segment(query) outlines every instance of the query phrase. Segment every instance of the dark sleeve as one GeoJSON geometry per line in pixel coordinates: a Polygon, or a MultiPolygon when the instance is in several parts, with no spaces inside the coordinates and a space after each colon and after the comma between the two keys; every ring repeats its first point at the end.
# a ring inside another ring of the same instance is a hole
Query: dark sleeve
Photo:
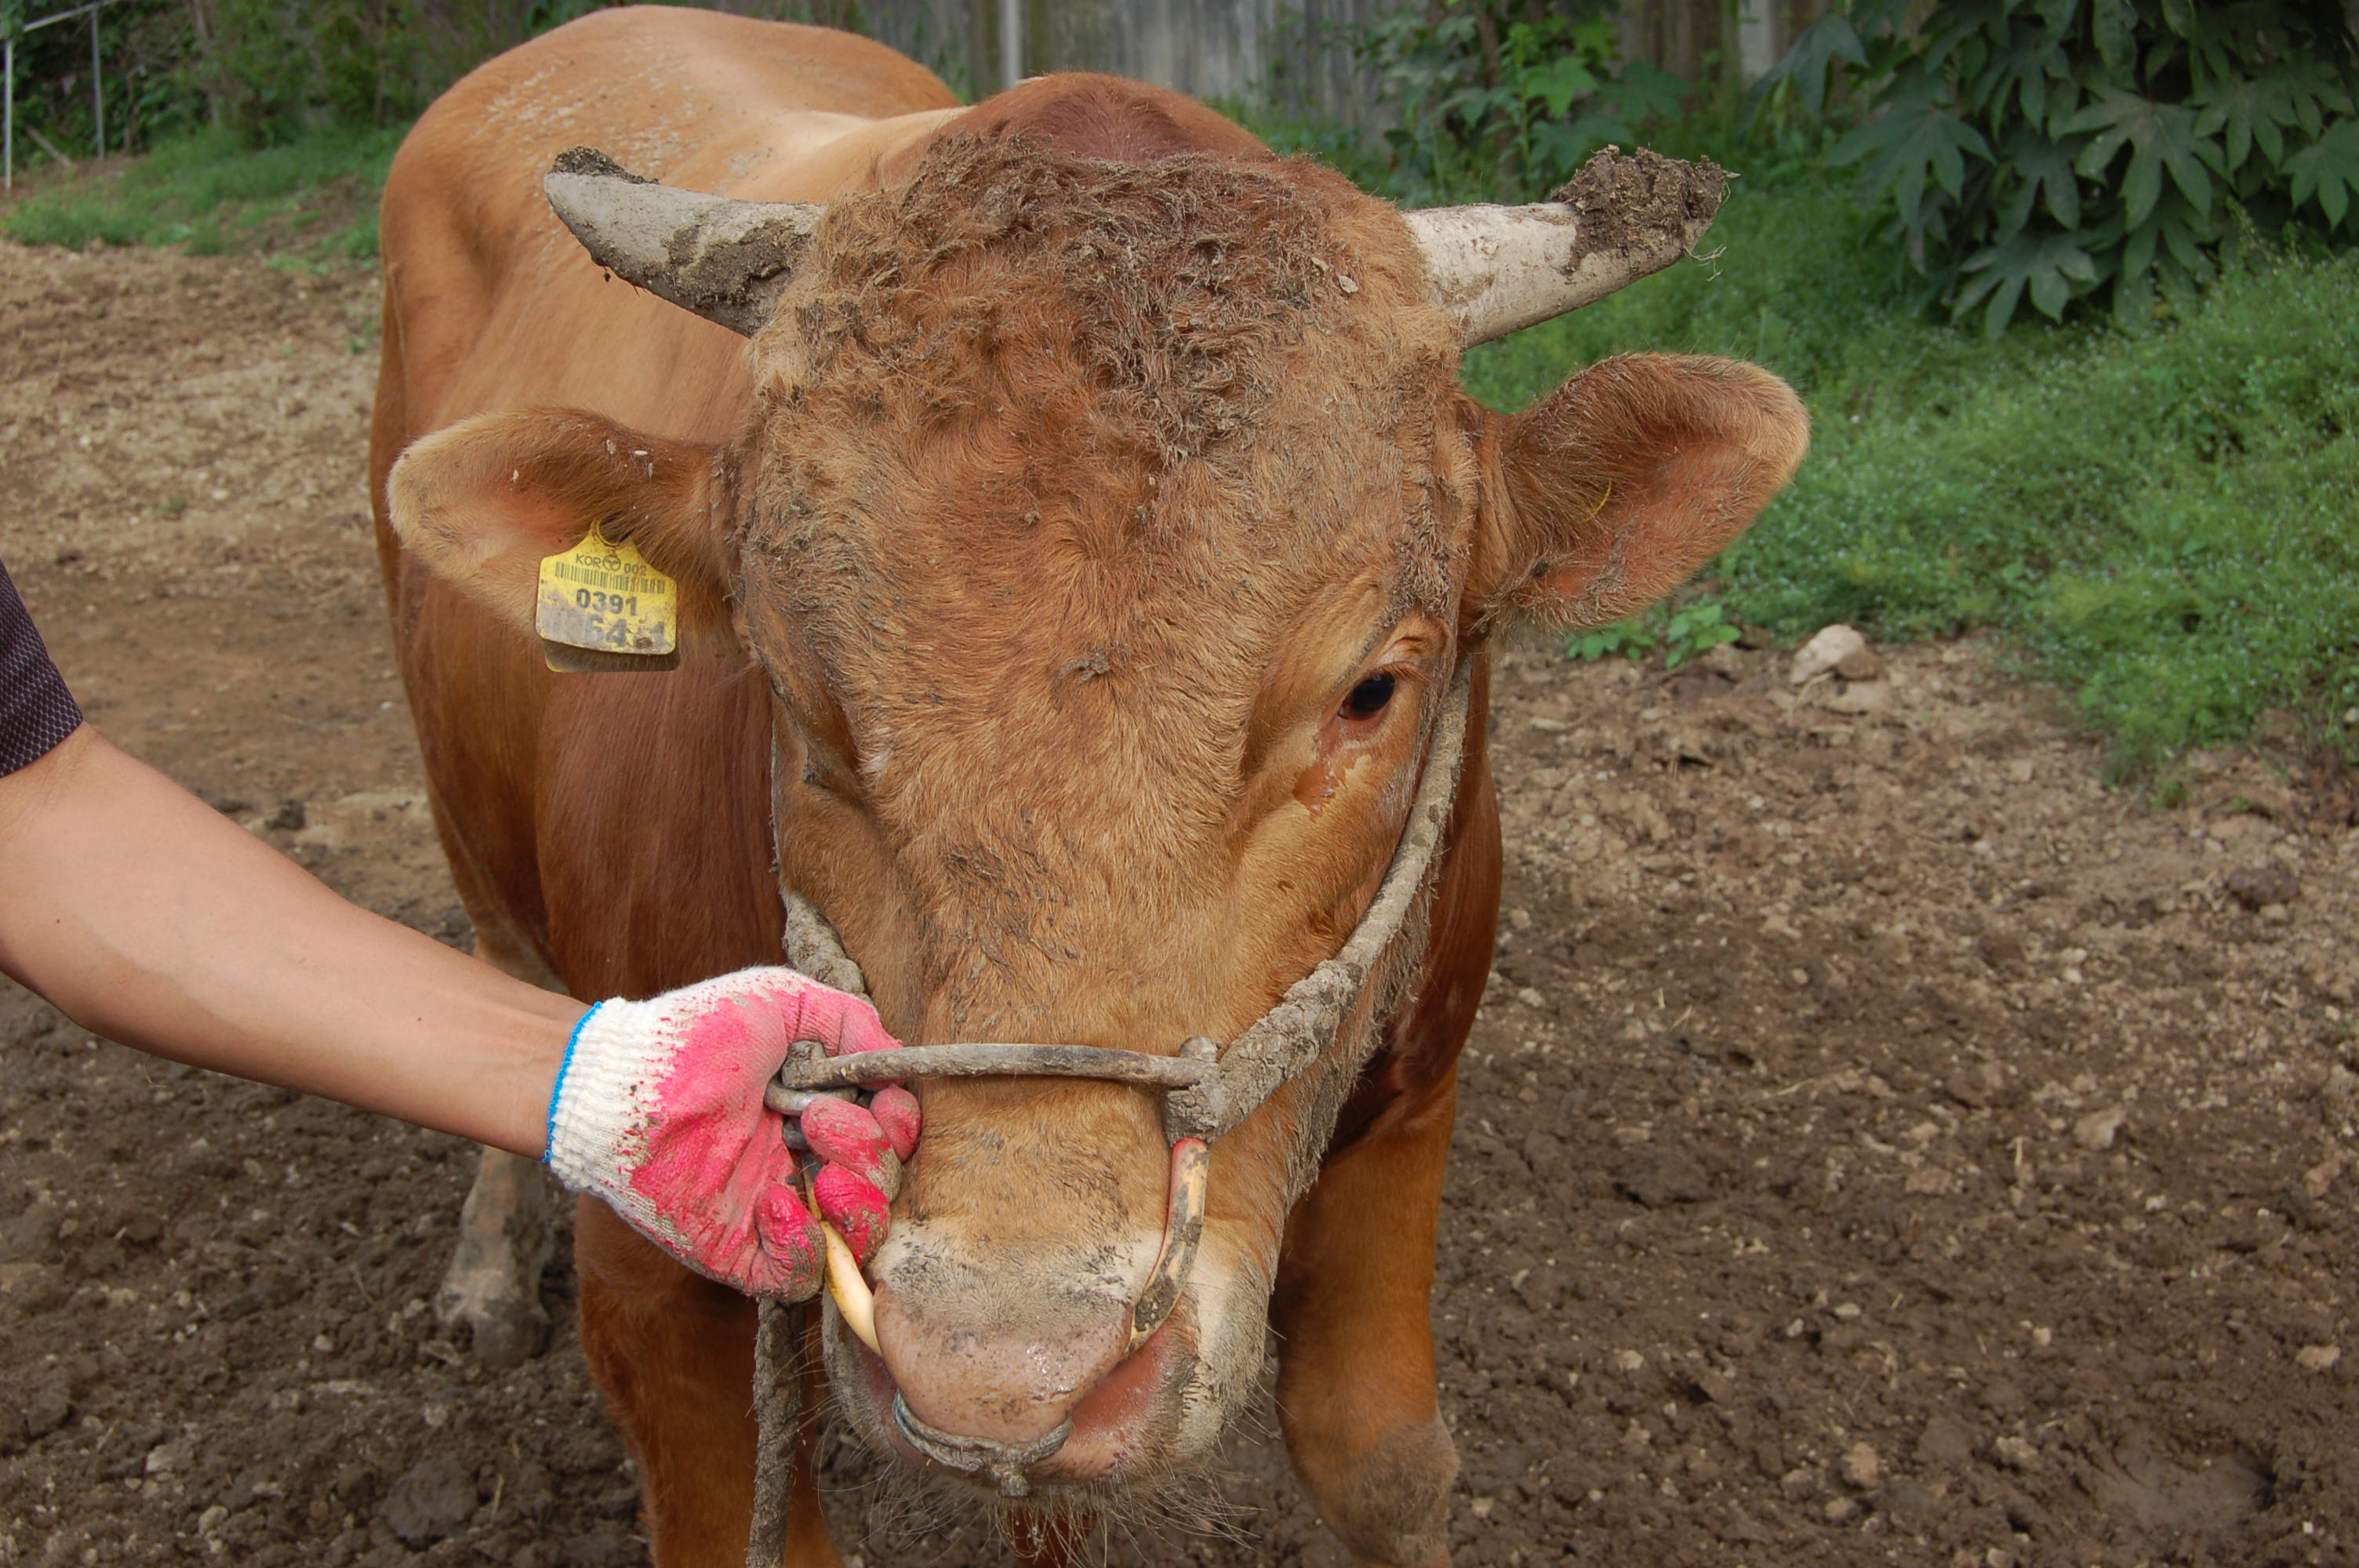
{"type": "Polygon", "coordinates": [[[42,641],[4,565],[0,562],[0,776],[22,769],[49,752],[82,723],[82,713],[47,653],[42,641]]]}

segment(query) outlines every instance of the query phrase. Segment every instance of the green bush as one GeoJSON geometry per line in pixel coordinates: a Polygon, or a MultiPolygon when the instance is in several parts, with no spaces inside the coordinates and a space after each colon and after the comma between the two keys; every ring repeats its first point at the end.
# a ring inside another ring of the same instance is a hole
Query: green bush
{"type": "MultiPolygon", "coordinates": [[[[163,145],[201,127],[228,131],[247,147],[289,144],[332,127],[381,127],[408,122],[463,71],[500,50],[598,7],[603,0],[118,0],[99,12],[110,151],[163,145]]],[[[17,54],[17,114],[75,157],[90,145],[95,126],[88,78],[89,34],[81,25],[68,25],[21,35],[17,54]]],[[[62,5],[0,0],[0,34],[21,26],[28,10],[51,13],[62,5]]]]}
{"type": "Polygon", "coordinates": [[[2180,297],[2213,276],[2219,248],[2236,234],[2238,211],[2272,228],[2299,214],[2343,234],[2354,232],[2350,196],[2359,186],[2359,61],[2341,0],[1940,0],[1911,28],[1912,0],[1847,0],[1810,27],[1755,92],[1756,107],[1786,99],[1807,116],[1823,112],[1831,77],[1852,85],[1866,116],[1831,150],[1833,165],[1864,164],[1863,188],[1895,211],[1891,232],[1953,317],[1979,311],[1989,334],[2001,332],[2024,301],[2058,321],[2075,300],[2108,295],[2116,318],[2136,329],[2154,317],[2157,288],[2180,297]]]}
{"type": "Polygon", "coordinates": [[[229,124],[253,145],[286,142],[331,125],[381,126],[409,122],[449,84],[479,61],[601,5],[596,0],[212,0],[211,32],[201,41],[195,69],[216,122],[229,124]]]}
{"type": "Polygon", "coordinates": [[[1375,96],[1398,117],[1385,137],[1391,156],[1384,184],[1410,206],[1477,200],[1520,200],[1539,198],[1565,183],[1589,154],[1608,141],[1640,141],[1639,126],[1676,119],[1694,87],[1643,60],[1623,60],[1617,24],[1596,4],[1553,7],[1495,0],[1440,0],[1435,5],[1388,12],[1343,36],[1375,83],[1375,96]]]}
{"type": "MultiPolygon", "coordinates": [[[[190,68],[197,37],[195,7],[187,0],[116,0],[98,12],[108,154],[131,151],[186,132],[202,120],[201,107],[190,68]]],[[[62,0],[0,0],[0,36],[14,34],[17,172],[21,178],[38,144],[30,144],[27,129],[38,131],[71,158],[91,157],[97,125],[89,74],[91,34],[82,20],[22,32],[25,21],[69,9],[62,0]]]]}

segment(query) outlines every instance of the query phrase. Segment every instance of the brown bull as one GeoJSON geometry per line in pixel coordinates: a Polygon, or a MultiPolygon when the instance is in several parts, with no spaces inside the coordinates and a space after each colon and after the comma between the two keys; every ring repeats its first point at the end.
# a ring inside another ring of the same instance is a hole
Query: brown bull
{"type": "MultiPolygon", "coordinates": [[[[1605,362],[1515,418],[1484,411],[1455,383],[1464,343],[1569,307],[1568,273],[1469,264],[1519,254],[1514,212],[1402,214],[1173,93],[1097,77],[1048,77],[966,110],[919,67],[847,35],[669,9],[596,14],[483,67],[440,102],[403,146],[386,194],[386,332],[371,462],[397,636],[444,842],[487,957],[584,996],[643,995],[780,956],[782,881],[831,915],[901,1039],[1057,1041],[1169,1054],[1190,1035],[1231,1040],[1349,934],[1391,860],[1444,689],[1471,662],[1473,719],[1426,943],[1368,989],[1336,1048],[1214,1147],[1209,1224],[1178,1311],[1135,1355],[1125,1329],[1163,1227],[1168,1154],[1152,1096],[1115,1084],[1002,1078],[925,1083],[925,1136],[873,1272],[882,1357],[832,1333],[833,1399],[862,1437],[922,1467],[888,1412],[896,1393],[931,1428],[1015,1445],[1074,1422],[1030,1476],[1038,1498],[1113,1506],[1204,1461],[1252,1390],[1274,1327],[1279,1417],[1299,1473],[1331,1525],[1363,1561],[1442,1563],[1455,1454],[1438,1415],[1427,1303],[1458,1054],[1487,978],[1501,865],[1495,797],[1482,743],[1487,645],[1510,623],[1593,624],[1647,604],[1727,543],[1790,475],[1806,444],[1804,415],[1781,382],[1742,363],[1644,356],[1605,362]],[[536,568],[596,524],[680,581],[681,657],[668,673],[552,676],[532,632],[536,568]],[[579,144],[678,189],[758,200],[766,242],[647,241],[628,213],[568,212],[608,262],[712,320],[611,278],[551,216],[542,173],[579,144]]],[[[641,1468],[651,1535],[666,1568],[741,1562],[754,1487],[750,1303],[690,1274],[586,1203],[576,1237],[584,1349],[641,1468]]],[[[788,1560],[835,1562],[802,1464],[788,1560]]],[[[460,1273],[482,1342],[517,1290],[460,1273]]],[[[488,1196],[517,1173],[493,1163],[470,1208],[478,1245],[507,1212],[488,1196]]]]}

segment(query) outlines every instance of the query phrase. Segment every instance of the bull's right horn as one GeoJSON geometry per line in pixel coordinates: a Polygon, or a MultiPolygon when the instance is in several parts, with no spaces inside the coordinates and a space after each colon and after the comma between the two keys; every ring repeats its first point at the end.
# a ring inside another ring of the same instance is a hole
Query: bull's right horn
{"type": "Polygon", "coordinates": [[[747,337],[768,322],[825,210],[820,203],[756,201],[679,189],[632,174],[595,149],[579,146],[559,155],[542,183],[556,213],[603,268],[684,308],[747,337]]]}
{"type": "Polygon", "coordinates": [[[1592,157],[1548,202],[1516,206],[1477,205],[1413,211],[1403,214],[1423,250],[1440,302],[1459,323],[1462,348],[1474,346],[1589,304],[1680,259],[1703,236],[1725,196],[1728,174],[1707,159],[1693,165],[1644,149],[1626,156],[1611,145],[1592,157]]]}

